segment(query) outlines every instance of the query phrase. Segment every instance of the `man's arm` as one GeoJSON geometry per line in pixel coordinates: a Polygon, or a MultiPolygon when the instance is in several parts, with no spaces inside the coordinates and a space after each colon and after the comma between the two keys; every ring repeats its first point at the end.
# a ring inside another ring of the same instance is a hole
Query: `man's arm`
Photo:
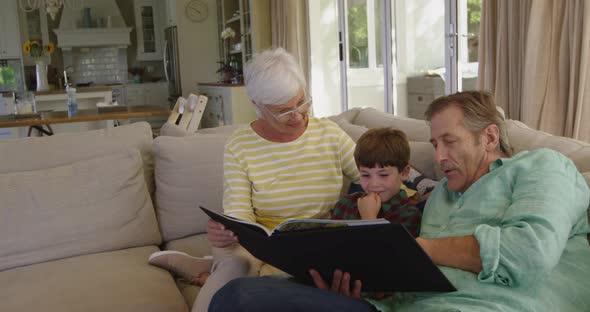
{"type": "Polygon", "coordinates": [[[481,261],[479,244],[475,237],[471,235],[469,236],[434,239],[428,239],[420,237],[416,238],[416,240],[436,265],[439,265],[456,268],[475,273],[481,272],[482,268],[482,261],[481,261]]]}

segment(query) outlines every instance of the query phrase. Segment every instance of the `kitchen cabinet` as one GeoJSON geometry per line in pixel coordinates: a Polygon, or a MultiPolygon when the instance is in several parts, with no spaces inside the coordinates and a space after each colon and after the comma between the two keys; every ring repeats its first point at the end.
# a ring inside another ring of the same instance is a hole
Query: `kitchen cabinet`
{"type": "Polygon", "coordinates": [[[0,59],[20,59],[22,54],[21,49],[22,45],[20,37],[19,28],[14,26],[19,25],[17,8],[17,4],[16,0],[11,0],[7,1],[3,1],[2,8],[0,11],[0,59]]]}
{"type": "MultiPolygon", "coordinates": [[[[148,105],[158,106],[162,107],[169,108],[168,97],[168,86],[167,82],[157,82],[153,83],[129,84],[125,85],[125,92],[126,104],[127,106],[148,105]]],[[[165,123],[168,117],[154,116],[153,117],[135,118],[129,119],[129,122],[147,121],[155,132],[165,123]]]]}
{"type": "MultiPolygon", "coordinates": [[[[230,59],[235,58],[243,65],[252,58],[253,54],[260,51],[271,47],[270,0],[218,0],[218,8],[221,19],[219,33],[229,26],[235,31],[236,36],[230,39],[229,50],[230,59]]],[[[221,59],[224,59],[224,52],[227,47],[221,42],[220,45],[221,59]]]]}
{"type": "Polygon", "coordinates": [[[212,83],[202,83],[198,85],[198,91],[200,95],[204,95],[208,97],[208,101],[205,108],[201,122],[201,128],[208,128],[226,125],[248,124],[257,118],[254,107],[249,100],[245,86],[241,85],[228,85],[212,83]]]}
{"type": "Polygon", "coordinates": [[[162,60],[163,58],[162,50],[164,17],[165,18],[162,6],[162,2],[157,0],[134,0],[134,11],[136,28],[137,48],[137,61],[145,61],[162,60]]]}
{"type": "Polygon", "coordinates": [[[168,107],[168,86],[166,82],[159,82],[155,83],[129,84],[125,85],[125,91],[126,105],[129,106],[146,105],[150,105],[163,106],[168,107]]]}
{"type": "Polygon", "coordinates": [[[167,27],[176,26],[176,15],[177,9],[176,11],[177,0],[164,0],[165,6],[165,21],[164,25],[165,29],[167,27]]]}

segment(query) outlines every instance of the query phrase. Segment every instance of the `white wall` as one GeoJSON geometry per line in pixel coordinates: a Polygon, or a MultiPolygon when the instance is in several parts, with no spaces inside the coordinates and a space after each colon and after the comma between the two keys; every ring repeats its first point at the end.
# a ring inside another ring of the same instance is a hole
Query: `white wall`
{"type": "Polygon", "coordinates": [[[208,4],[208,17],[204,22],[196,23],[188,19],[185,14],[185,8],[189,0],[176,0],[176,17],[178,29],[181,82],[183,96],[187,96],[192,92],[197,92],[197,83],[210,82],[217,82],[218,76],[216,73],[219,56],[218,45],[219,37],[217,25],[217,7],[216,0],[205,0],[208,4]]]}

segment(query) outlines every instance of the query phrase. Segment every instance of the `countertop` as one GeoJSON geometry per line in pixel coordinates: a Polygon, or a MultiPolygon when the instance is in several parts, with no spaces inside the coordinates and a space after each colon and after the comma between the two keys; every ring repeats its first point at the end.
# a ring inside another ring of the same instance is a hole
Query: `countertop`
{"type": "MultiPolygon", "coordinates": [[[[109,92],[113,89],[109,86],[93,86],[91,87],[76,87],[76,93],[101,92],[109,92]]],[[[38,91],[34,92],[36,96],[47,95],[66,94],[66,90],[64,89],[55,89],[57,90],[38,91]]]]}
{"type": "Polygon", "coordinates": [[[245,85],[243,83],[233,84],[223,83],[217,82],[213,82],[215,83],[198,83],[198,85],[208,86],[212,86],[229,87],[240,87],[245,85]]]}

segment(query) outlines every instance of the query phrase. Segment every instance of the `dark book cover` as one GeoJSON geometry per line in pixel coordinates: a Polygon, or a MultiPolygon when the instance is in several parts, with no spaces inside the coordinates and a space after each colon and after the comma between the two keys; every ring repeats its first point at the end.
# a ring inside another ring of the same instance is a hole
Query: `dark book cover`
{"type": "Polygon", "coordinates": [[[302,282],[314,284],[308,272],[310,268],[317,270],[327,282],[331,282],[334,269],[338,269],[351,274],[351,281],[362,280],[362,291],[442,292],[456,291],[455,287],[448,280],[402,225],[389,223],[348,226],[332,226],[324,228],[296,231],[274,232],[270,235],[258,225],[254,226],[227,216],[216,213],[202,207],[206,214],[214,220],[223,224],[237,235],[241,245],[259,259],[291,275],[302,282]]]}

